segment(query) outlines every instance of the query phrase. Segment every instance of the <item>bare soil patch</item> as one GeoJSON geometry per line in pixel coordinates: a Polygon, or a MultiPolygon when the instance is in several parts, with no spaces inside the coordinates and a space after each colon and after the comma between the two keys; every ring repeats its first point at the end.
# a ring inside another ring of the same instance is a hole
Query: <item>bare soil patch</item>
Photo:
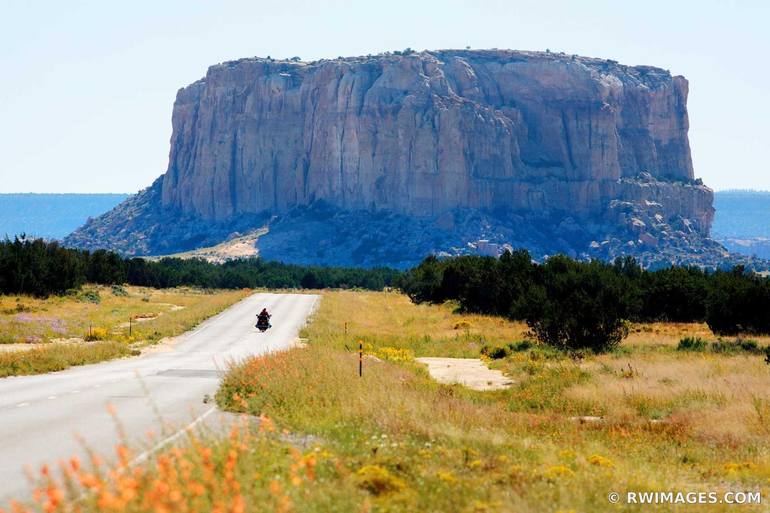
{"type": "Polygon", "coordinates": [[[482,391],[506,389],[514,382],[498,370],[489,369],[482,360],[473,358],[420,357],[415,360],[426,365],[430,374],[437,382],[448,384],[461,384],[472,389],[482,391]]]}

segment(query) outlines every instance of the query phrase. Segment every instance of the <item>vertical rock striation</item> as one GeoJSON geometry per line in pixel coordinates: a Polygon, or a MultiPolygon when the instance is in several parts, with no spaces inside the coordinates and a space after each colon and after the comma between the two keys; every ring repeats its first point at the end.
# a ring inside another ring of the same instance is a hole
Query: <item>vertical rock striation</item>
{"type": "MultiPolygon", "coordinates": [[[[655,67],[621,65],[614,61],[550,53],[497,50],[441,50],[303,62],[253,58],[213,65],[202,79],[180,90],[174,106],[168,171],[144,194],[146,200],[130,202],[130,224],[120,209],[72,234],[68,242],[87,247],[101,245],[126,250],[128,237],[142,242],[133,252],[154,252],[222,235],[229,226],[265,215],[284,217],[319,204],[347,213],[358,212],[365,217],[380,212],[444,231],[449,235],[439,242],[415,230],[410,251],[447,251],[472,235],[455,233],[446,226],[473,226],[474,212],[492,214],[507,229],[478,231],[500,243],[528,245],[529,238],[515,236],[517,227],[537,225],[542,252],[565,251],[578,255],[610,257],[644,248],[675,247],[681,253],[698,238],[707,239],[713,215],[713,192],[694,177],[688,139],[687,80],[655,67]],[[207,225],[217,227],[208,237],[195,235],[207,225]],[[156,240],[183,225],[185,232],[156,240]],[[170,218],[187,220],[167,227],[170,218]],[[120,228],[120,242],[110,233],[120,228]],[[559,243],[546,248],[549,239],[559,243]]],[[[282,245],[292,245],[288,232],[264,243],[280,259],[282,245]]],[[[303,255],[302,260],[328,262],[321,256],[303,255]]],[[[300,233],[304,224],[294,224],[289,232],[300,233]]],[[[331,243],[311,236],[314,243],[331,243]]],[[[410,262],[425,255],[408,255],[410,262]]]]}
{"type": "Polygon", "coordinates": [[[614,198],[662,200],[667,213],[698,219],[698,228],[706,235],[711,219],[711,192],[700,186],[681,187],[671,183],[691,183],[693,171],[688,142],[687,81],[656,68],[623,66],[611,61],[554,54],[496,51],[441,51],[300,63],[248,58],[211,67],[205,78],[179,91],[175,104],[169,168],[163,180],[163,204],[209,219],[222,220],[239,214],[266,211],[279,213],[322,199],[342,209],[385,210],[416,216],[435,216],[456,208],[567,211],[579,217],[600,215],[614,198]],[[660,183],[635,184],[635,179],[643,171],[660,183]]]}

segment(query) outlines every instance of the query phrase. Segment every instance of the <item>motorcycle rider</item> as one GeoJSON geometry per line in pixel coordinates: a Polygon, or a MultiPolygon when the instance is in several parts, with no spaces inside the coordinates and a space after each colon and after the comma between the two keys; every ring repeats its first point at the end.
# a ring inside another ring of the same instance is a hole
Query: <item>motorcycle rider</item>
{"type": "Polygon", "coordinates": [[[266,325],[269,324],[269,320],[271,316],[266,309],[267,308],[263,308],[261,312],[257,315],[258,319],[258,324],[261,323],[266,325]]]}

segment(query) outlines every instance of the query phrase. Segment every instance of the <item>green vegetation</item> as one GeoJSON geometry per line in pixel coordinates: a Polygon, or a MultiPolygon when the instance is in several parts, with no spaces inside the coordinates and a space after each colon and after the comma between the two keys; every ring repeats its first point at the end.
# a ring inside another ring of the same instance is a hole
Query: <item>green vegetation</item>
{"type": "Polygon", "coordinates": [[[67,344],[58,344],[16,352],[0,352],[0,378],[17,375],[37,374],[63,370],[69,367],[99,362],[129,355],[133,352],[127,345],[116,342],[99,342],[90,344],[83,343],[67,344]]]}
{"type": "Polygon", "coordinates": [[[533,263],[527,251],[517,251],[498,258],[471,256],[446,259],[428,258],[397,281],[401,288],[416,302],[442,303],[449,300],[457,301],[460,311],[487,314],[525,321],[539,340],[560,349],[606,351],[616,346],[628,333],[628,322],[705,322],[719,335],[753,334],[770,334],[770,280],[736,267],[731,270],[711,272],[699,269],[675,267],[652,271],[642,270],[632,258],[619,259],[612,264],[576,261],[564,256],[553,256],[543,264],[533,263]]]}
{"type": "MultiPolygon", "coordinates": [[[[628,334],[628,322],[706,322],[716,334],[770,334],[770,278],[764,278],[737,267],[729,271],[711,272],[699,269],[675,267],[651,271],[642,270],[632,258],[619,259],[612,264],[577,261],[562,255],[551,257],[541,264],[534,263],[526,251],[507,252],[499,258],[470,256],[446,259],[428,258],[406,274],[387,268],[372,269],[308,267],[251,259],[235,260],[216,265],[199,259],[164,258],[158,261],[148,261],[140,258],[126,259],[107,251],[90,252],[63,248],[56,243],[16,238],[0,242],[0,292],[41,296],[66,293],[88,282],[113,286],[113,294],[120,294],[121,284],[166,288],[185,285],[206,288],[361,288],[378,291],[389,286],[398,286],[416,302],[441,303],[448,300],[458,301],[460,311],[495,315],[525,322],[539,340],[561,350],[603,352],[615,348],[628,334]]],[[[86,301],[98,302],[101,297],[84,292],[86,301]]]]}
{"type": "Polygon", "coordinates": [[[770,350],[770,346],[764,349],[761,348],[756,340],[737,337],[733,340],[724,340],[720,338],[716,341],[709,343],[701,337],[694,337],[691,336],[682,338],[677,346],[677,351],[695,351],[697,352],[710,351],[714,353],[731,354],[747,353],[750,354],[760,354],[770,350]]]}
{"type": "Polygon", "coordinates": [[[47,242],[41,239],[31,240],[16,237],[13,241],[6,239],[0,243],[0,294],[27,294],[43,297],[53,294],[62,294],[87,282],[108,285],[126,284],[159,288],[186,286],[227,289],[248,288],[361,288],[378,290],[391,285],[400,272],[390,269],[332,268],[290,265],[277,262],[265,262],[258,259],[233,260],[219,265],[196,259],[164,258],[158,261],[149,261],[141,258],[125,259],[113,252],[98,250],[93,252],[64,248],[55,242],[47,242]]]}
{"type": "Polygon", "coordinates": [[[699,337],[683,337],[680,341],[677,347],[677,350],[682,351],[704,351],[707,347],[707,341],[699,337]]]}

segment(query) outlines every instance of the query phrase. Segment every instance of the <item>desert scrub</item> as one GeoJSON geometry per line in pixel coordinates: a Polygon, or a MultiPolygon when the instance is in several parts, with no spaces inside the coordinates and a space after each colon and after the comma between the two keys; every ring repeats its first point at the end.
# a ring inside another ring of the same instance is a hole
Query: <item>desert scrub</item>
{"type": "Polygon", "coordinates": [[[98,342],[94,343],[56,344],[28,350],[11,352],[0,352],[0,377],[36,374],[62,370],[74,366],[89,364],[130,355],[132,351],[124,344],[113,342],[98,342]]]}

